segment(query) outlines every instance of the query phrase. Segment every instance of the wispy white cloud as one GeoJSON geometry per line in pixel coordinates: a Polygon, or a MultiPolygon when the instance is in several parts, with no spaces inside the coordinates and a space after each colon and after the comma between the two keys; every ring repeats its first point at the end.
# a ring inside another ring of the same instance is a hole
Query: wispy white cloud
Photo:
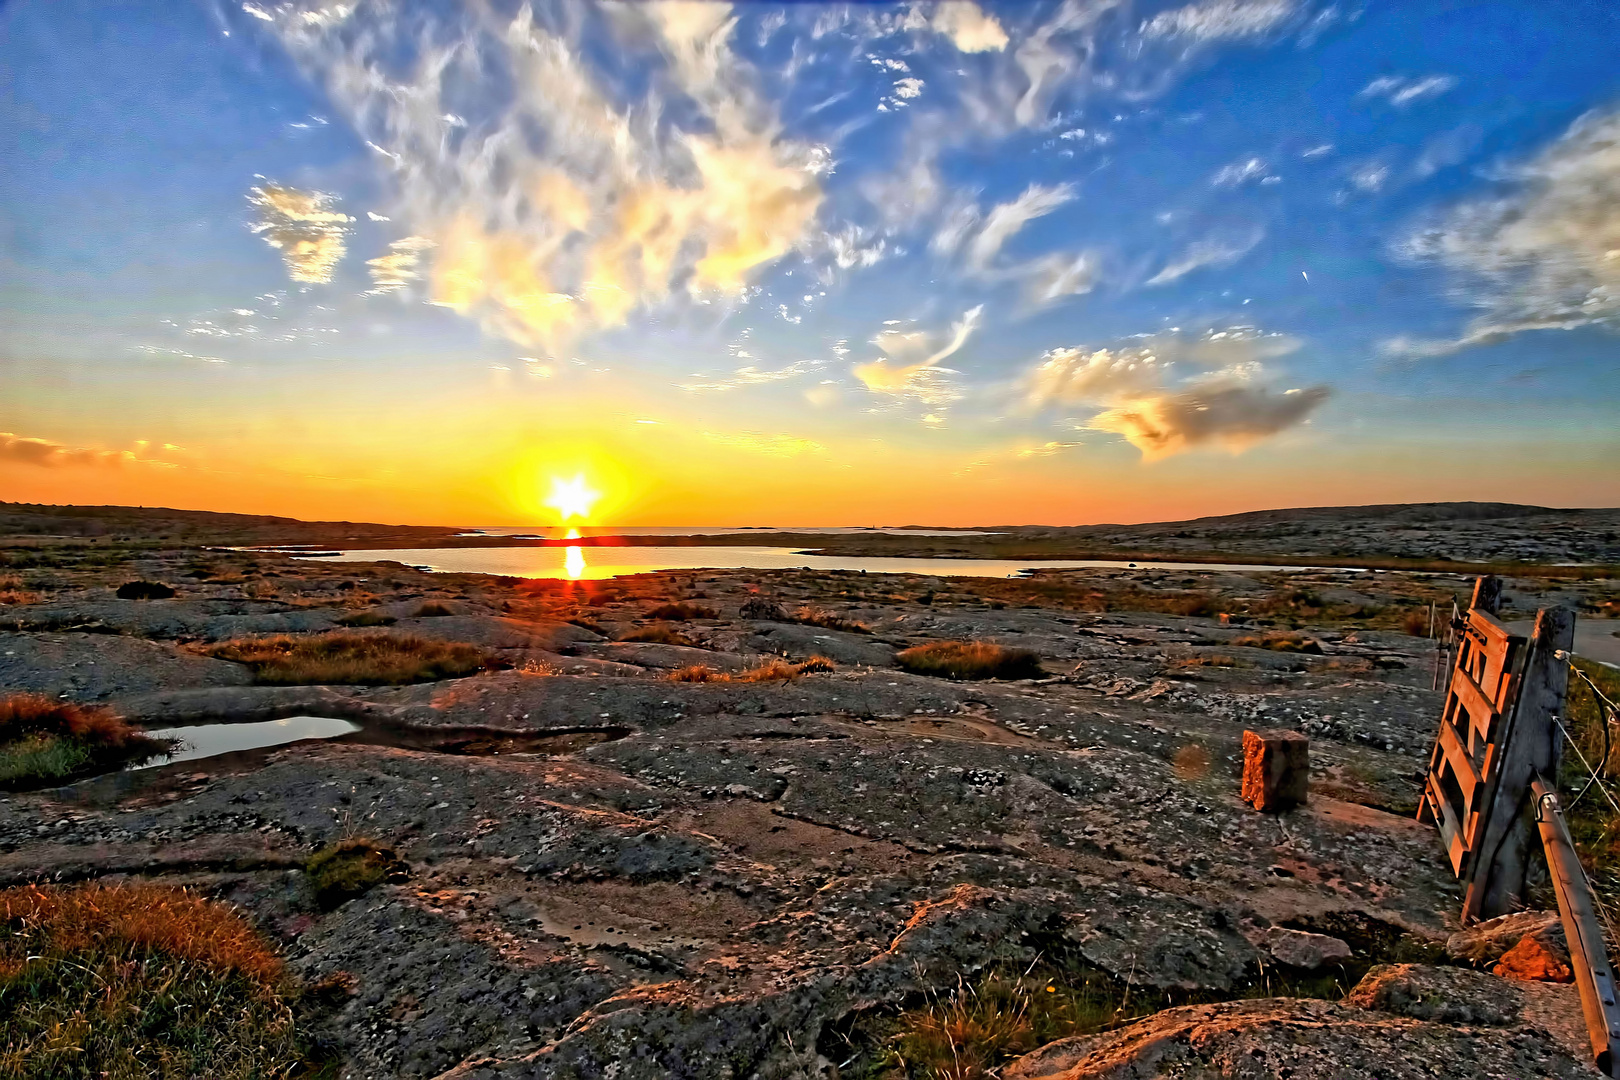
{"type": "Polygon", "coordinates": [[[1357,96],[1364,98],[1381,98],[1400,108],[1417,101],[1442,95],[1456,85],[1455,77],[1444,75],[1431,75],[1422,78],[1390,75],[1375,77],[1357,96]]]}
{"type": "Polygon", "coordinates": [[[1170,261],[1157,273],[1144,283],[1149,286],[1169,284],[1198,269],[1229,265],[1236,262],[1261,242],[1265,230],[1257,228],[1248,233],[1210,236],[1193,242],[1178,256],[1170,261]]]}
{"type": "Polygon", "coordinates": [[[1267,178],[1270,174],[1267,163],[1256,155],[1222,166],[1211,178],[1211,183],[1218,187],[1237,187],[1251,181],[1267,178]]]}
{"type": "MultiPolygon", "coordinates": [[[[817,371],[825,367],[829,361],[821,359],[806,359],[774,369],[762,368],[755,365],[747,365],[736,369],[726,376],[717,378],[699,375],[694,377],[697,381],[680,384],[681,389],[691,392],[722,392],[746,386],[778,382],[797,378],[817,371]]],[[[743,351],[740,356],[748,356],[743,351]]]]}
{"type": "Polygon", "coordinates": [[[248,200],[257,212],[258,220],[250,226],[250,230],[280,252],[292,281],[327,284],[346,251],[347,224],[355,219],[335,209],[336,197],[325,193],[299,190],[270,182],[250,189],[248,200]]]}
{"type": "Polygon", "coordinates": [[[1443,355],[1474,346],[1500,342],[1524,331],[1573,328],[1590,325],[1620,326],[1620,199],[1620,111],[1588,113],[1536,157],[1504,174],[1515,189],[1501,197],[1464,202],[1406,239],[1401,250],[1410,258],[1438,263],[1458,274],[1457,298],[1481,311],[1461,335],[1451,340],[1421,341],[1401,337],[1385,344],[1390,353],[1415,357],[1443,355]]]}
{"type": "Polygon", "coordinates": [[[966,253],[969,266],[978,271],[988,270],[1005,243],[1029,222],[1052,212],[1075,198],[1073,185],[1065,183],[1050,187],[1032,183],[1015,199],[996,205],[985,217],[983,225],[968,244],[966,253]]]}
{"type": "Polygon", "coordinates": [[[1142,25],[1141,32],[1147,38],[1188,38],[1200,41],[1213,41],[1258,36],[1279,28],[1295,14],[1297,7],[1293,0],[1210,0],[1206,2],[1159,13],[1142,25]]]}
{"type": "Polygon", "coordinates": [[[941,405],[960,398],[961,394],[949,378],[954,372],[936,366],[960,349],[979,325],[983,310],[982,304],[969,310],[951,328],[947,338],[912,327],[892,326],[879,333],[872,342],[886,355],[855,367],[852,372],[871,392],[913,398],[927,405],[941,405]]]}

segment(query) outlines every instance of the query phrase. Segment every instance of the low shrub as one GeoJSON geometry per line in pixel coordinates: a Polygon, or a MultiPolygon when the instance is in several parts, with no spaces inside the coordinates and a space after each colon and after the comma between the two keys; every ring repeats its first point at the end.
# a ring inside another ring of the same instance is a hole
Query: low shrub
{"type": "Polygon", "coordinates": [[[457,614],[450,606],[438,601],[427,601],[416,608],[411,617],[416,618],[447,617],[457,614]]]}
{"type": "Polygon", "coordinates": [[[179,889],[145,885],[27,886],[0,891],[0,918],[7,929],[0,937],[0,1076],[75,1079],[204,1076],[229,1080],[307,1075],[324,1065],[298,1030],[290,1002],[297,992],[272,948],[232,908],[179,889]]]}
{"type": "Polygon", "coordinates": [[[780,604],[758,595],[751,595],[740,607],[740,617],[747,620],[753,620],[787,622],[790,618],[780,604]]]}
{"type": "Polygon", "coordinates": [[[207,648],[206,654],[252,667],[255,681],[262,684],[338,684],[393,685],[457,677],[500,666],[498,660],[469,643],[432,641],[415,635],[335,632],[320,635],[233,639],[207,648]]]}
{"type": "Polygon", "coordinates": [[[711,607],[683,602],[676,602],[663,604],[651,610],[648,614],[650,619],[672,621],[688,621],[696,619],[712,619],[717,617],[717,611],[711,607]]]}
{"type": "Polygon", "coordinates": [[[1427,608],[1405,610],[1399,617],[1398,625],[1401,632],[1416,637],[1428,637],[1431,629],[1431,614],[1427,608]]]}
{"type": "Polygon", "coordinates": [[[620,636],[617,640],[624,642],[655,643],[691,647],[695,646],[694,642],[666,624],[656,623],[651,625],[634,629],[620,636]]]}
{"type": "Polygon", "coordinates": [[[318,904],[328,911],[384,882],[404,880],[408,875],[408,867],[397,856],[394,850],[368,838],[358,837],[342,840],[321,849],[311,856],[305,864],[305,870],[318,904]]]}
{"type": "Polygon", "coordinates": [[[1265,634],[1261,635],[1244,635],[1231,640],[1230,645],[1237,647],[1261,648],[1284,653],[1322,654],[1323,650],[1319,642],[1306,637],[1287,634],[1265,634]]]}
{"type": "Polygon", "coordinates": [[[858,634],[871,634],[871,628],[863,623],[846,619],[828,610],[813,606],[805,606],[800,608],[793,614],[792,619],[796,623],[858,634]]]}
{"type": "Polygon", "coordinates": [[[959,680],[1039,678],[1045,675],[1037,655],[1029,650],[1005,647],[989,642],[952,640],[928,643],[907,649],[897,654],[896,662],[902,669],[913,673],[959,680]]]}
{"type": "Polygon", "coordinates": [[[175,591],[167,585],[161,583],[141,580],[121,584],[115,592],[116,598],[137,600],[164,599],[175,597],[175,591]]]}
{"type": "Polygon", "coordinates": [[[58,783],[86,773],[162,753],[170,747],[167,742],[149,738],[105,708],[85,706],[27,693],[0,696],[0,787],[15,789],[58,783]]]}
{"type": "Polygon", "coordinates": [[[824,656],[813,656],[803,662],[795,663],[779,659],[773,659],[751,669],[735,674],[722,673],[704,665],[692,665],[677,669],[669,676],[672,682],[757,682],[792,681],[806,674],[833,672],[837,669],[835,663],[824,656]]]}

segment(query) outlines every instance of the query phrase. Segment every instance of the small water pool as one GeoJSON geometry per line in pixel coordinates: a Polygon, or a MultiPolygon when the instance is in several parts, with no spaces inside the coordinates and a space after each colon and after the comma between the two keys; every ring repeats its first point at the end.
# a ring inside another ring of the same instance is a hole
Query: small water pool
{"type": "Polygon", "coordinates": [[[175,763],[206,758],[239,751],[271,747],[304,740],[337,738],[360,731],[362,726],[347,720],[312,716],[296,716],[278,720],[253,722],[208,724],[181,727],[149,729],[144,733],[154,738],[177,740],[178,744],[172,752],[131,767],[135,769],[152,768],[175,763]]]}

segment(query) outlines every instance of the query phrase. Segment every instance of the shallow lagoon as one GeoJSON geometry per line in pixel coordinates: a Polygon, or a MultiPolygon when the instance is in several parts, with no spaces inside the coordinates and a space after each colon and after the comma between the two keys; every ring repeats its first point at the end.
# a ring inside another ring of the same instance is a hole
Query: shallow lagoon
{"type": "Polygon", "coordinates": [[[1101,560],[1026,560],[954,558],[823,556],[781,547],[708,546],[578,547],[535,547],[436,548],[356,550],[305,556],[327,562],[398,562],[438,572],[482,573],[515,577],[593,580],[666,570],[729,569],[856,571],[942,576],[1015,577],[1031,569],[1131,568],[1188,571],[1276,572],[1306,568],[1227,563],[1132,562],[1101,560]]]}

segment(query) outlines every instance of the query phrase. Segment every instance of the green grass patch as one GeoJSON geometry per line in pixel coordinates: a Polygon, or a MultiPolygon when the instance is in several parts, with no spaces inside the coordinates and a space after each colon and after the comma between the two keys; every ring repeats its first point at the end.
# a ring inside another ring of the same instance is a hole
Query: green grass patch
{"type": "Polygon", "coordinates": [[[339,632],[317,635],[235,639],[206,648],[207,655],[244,664],[252,668],[256,682],[263,684],[338,684],[393,685],[458,677],[501,666],[497,658],[468,643],[436,641],[413,635],[339,632]]]}
{"type": "Polygon", "coordinates": [[[331,909],[366,892],[385,881],[404,880],[409,870],[392,849],[368,838],[359,837],[346,839],[322,848],[310,857],[304,868],[321,908],[331,909]]]}
{"type": "Polygon", "coordinates": [[[952,640],[928,643],[907,649],[897,654],[896,661],[901,668],[913,673],[957,680],[1010,679],[1038,678],[1045,676],[1037,655],[1029,650],[1007,647],[988,642],[952,640]]]}
{"type": "Polygon", "coordinates": [[[74,704],[35,694],[16,694],[0,697],[0,788],[18,790],[65,782],[75,777],[155,755],[168,749],[168,743],[147,737],[104,708],[74,704]]]}
{"type": "Polygon", "coordinates": [[[233,909],[182,890],[144,885],[13,888],[0,894],[0,1075],[25,1080],[81,1080],[206,1077],[222,1080],[263,1080],[324,1075],[336,1063],[321,1060],[299,1030],[293,1007],[298,992],[272,949],[233,909]]]}

